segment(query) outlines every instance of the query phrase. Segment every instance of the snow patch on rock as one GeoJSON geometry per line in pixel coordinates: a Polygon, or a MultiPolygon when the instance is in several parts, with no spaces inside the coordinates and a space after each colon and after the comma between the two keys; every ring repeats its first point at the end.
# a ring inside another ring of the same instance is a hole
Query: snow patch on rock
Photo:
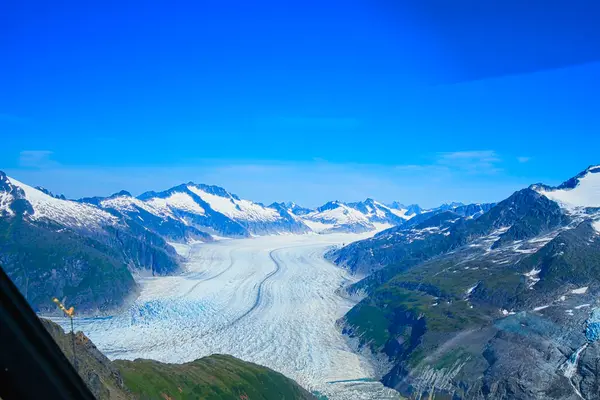
{"type": "Polygon", "coordinates": [[[587,286],[585,287],[583,287],[571,290],[571,293],[576,294],[585,294],[587,292],[588,288],[587,286]]]}
{"type": "Polygon", "coordinates": [[[586,207],[600,207],[600,173],[595,172],[599,167],[592,167],[587,174],[580,178],[577,186],[571,189],[561,189],[553,190],[539,189],[538,192],[546,197],[559,203],[567,208],[586,207]]]}

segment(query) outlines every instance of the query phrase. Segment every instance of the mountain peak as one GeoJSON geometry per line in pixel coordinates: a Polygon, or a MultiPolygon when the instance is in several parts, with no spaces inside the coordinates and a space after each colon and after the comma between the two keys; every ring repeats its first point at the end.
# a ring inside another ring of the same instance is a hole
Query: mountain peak
{"type": "Polygon", "coordinates": [[[410,215],[411,214],[419,214],[423,211],[421,207],[417,204],[412,204],[405,207],[407,210],[406,214],[410,215]]]}
{"type": "Polygon", "coordinates": [[[573,177],[565,181],[556,187],[552,186],[542,183],[538,183],[530,185],[530,189],[538,191],[550,191],[564,189],[574,189],[579,184],[581,179],[591,174],[600,173],[600,165],[590,165],[590,166],[573,177]]]}
{"type": "Polygon", "coordinates": [[[296,215],[305,215],[313,211],[312,209],[300,206],[294,202],[289,201],[287,202],[282,204],[289,209],[296,215]]]}
{"type": "Polygon", "coordinates": [[[5,191],[7,192],[11,190],[11,187],[9,179],[6,174],[2,171],[0,171],[0,191],[5,191]]]}
{"type": "Polygon", "coordinates": [[[600,172],[600,165],[592,165],[588,167],[587,170],[589,172],[597,173],[600,172]]]}
{"type": "Polygon", "coordinates": [[[54,195],[52,192],[45,188],[41,186],[37,186],[34,188],[45,194],[51,197],[58,198],[56,199],[66,200],[66,198],[63,194],[59,195],[54,195]]]}
{"type": "Polygon", "coordinates": [[[238,196],[229,192],[225,189],[221,187],[216,185],[198,184],[191,182],[186,185],[193,187],[209,194],[227,198],[231,197],[237,200],[241,200],[238,196]]]}
{"type": "Polygon", "coordinates": [[[397,201],[393,201],[392,203],[387,204],[387,206],[391,208],[400,210],[402,209],[406,209],[406,207],[404,204],[397,201]]]}
{"type": "Polygon", "coordinates": [[[133,197],[130,192],[129,192],[125,190],[121,190],[121,191],[115,193],[109,196],[108,199],[110,199],[118,197],[133,197]]]}
{"type": "Polygon", "coordinates": [[[532,185],[529,188],[550,199],[559,203],[567,208],[578,207],[600,207],[600,199],[598,195],[600,192],[600,165],[591,165],[586,169],[558,186],[554,187],[540,183],[532,185]]]}
{"type": "Polygon", "coordinates": [[[318,211],[320,212],[337,208],[344,205],[344,203],[343,203],[338,200],[333,200],[335,201],[330,201],[326,203],[322,206],[317,208],[318,211]]]}
{"type": "Polygon", "coordinates": [[[450,210],[459,207],[464,206],[465,204],[461,202],[451,202],[449,203],[444,203],[438,207],[437,208],[437,209],[444,210],[450,210]]]}

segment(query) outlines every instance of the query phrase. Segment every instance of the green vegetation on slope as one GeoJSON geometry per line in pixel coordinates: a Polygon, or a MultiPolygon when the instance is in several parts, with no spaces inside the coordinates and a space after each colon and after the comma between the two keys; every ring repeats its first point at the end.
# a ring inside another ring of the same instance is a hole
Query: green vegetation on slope
{"type": "Polygon", "coordinates": [[[251,363],[242,361],[228,355],[213,355],[189,363],[179,364],[165,364],[150,360],[125,361],[121,360],[115,361],[122,374],[126,386],[142,400],[159,399],[204,399],[208,400],[245,399],[261,399],[265,400],[274,399],[313,399],[310,394],[292,381],[284,376],[267,368],[251,363]]]}
{"type": "MultiPolygon", "coordinates": [[[[301,387],[294,381],[268,368],[226,355],[214,355],[183,364],[165,364],[153,360],[117,361],[112,362],[98,350],[92,342],[79,331],[76,335],[76,349],[79,373],[98,400],[114,399],[147,400],[153,399],[162,400],[198,399],[207,400],[315,400],[314,396],[301,387]]],[[[73,360],[70,334],[65,334],[61,327],[51,321],[42,319],[44,325],[69,360],[73,360]]]]}
{"type": "Polygon", "coordinates": [[[51,224],[34,224],[20,217],[0,219],[0,262],[35,311],[54,311],[55,307],[51,302],[51,297],[67,298],[68,303],[80,309],[109,309],[121,306],[126,295],[135,291],[137,286],[125,263],[112,255],[113,251],[98,241],[51,224]]]}

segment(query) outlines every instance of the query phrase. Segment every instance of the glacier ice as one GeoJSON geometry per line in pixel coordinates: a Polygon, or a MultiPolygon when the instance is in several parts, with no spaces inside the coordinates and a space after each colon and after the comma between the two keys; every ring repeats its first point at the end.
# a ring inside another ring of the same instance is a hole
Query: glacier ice
{"type": "Polygon", "coordinates": [[[337,295],[336,290],[345,282],[354,280],[345,271],[324,260],[322,255],[330,246],[366,237],[370,234],[342,234],[320,235],[311,234],[262,237],[192,245],[187,251],[189,256],[184,275],[140,278],[142,293],[128,310],[108,317],[76,318],[76,330],[82,330],[111,359],[151,358],[164,362],[185,362],[216,353],[230,354],[239,358],[267,366],[292,378],[308,389],[317,391],[331,399],[399,399],[398,394],[370,378],[376,378],[375,366],[365,356],[354,353],[334,323],[355,304],[337,295]]]}

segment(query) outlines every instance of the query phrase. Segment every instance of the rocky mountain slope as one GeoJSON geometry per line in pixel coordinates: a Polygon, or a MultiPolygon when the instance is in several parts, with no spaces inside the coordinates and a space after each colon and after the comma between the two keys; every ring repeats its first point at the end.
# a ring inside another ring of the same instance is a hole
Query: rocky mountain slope
{"type": "Polygon", "coordinates": [[[452,211],[442,211],[412,225],[393,228],[365,241],[354,243],[329,255],[340,264],[357,272],[374,272],[361,281],[346,289],[346,293],[363,298],[340,322],[345,333],[358,339],[360,346],[389,361],[392,366],[381,378],[385,384],[411,396],[431,395],[459,399],[555,399],[599,398],[600,369],[597,362],[598,352],[600,271],[600,167],[591,167],[556,188],[537,184],[517,192],[477,217],[464,216],[452,211]]]}
{"type": "MultiPolygon", "coordinates": [[[[75,339],[78,372],[97,399],[101,400],[150,399],[187,399],[191,398],[232,400],[247,399],[279,400],[286,399],[293,400],[316,399],[312,395],[302,388],[294,381],[270,369],[225,355],[214,355],[183,364],[166,364],[151,360],[139,360],[131,361],[117,360],[112,362],[100,352],[92,342],[81,332],[77,332],[75,339]]],[[[69,360],[73,361],[73,354],[70,334],[65,334],[61,327],[51,321],[42,319],[44,325],[69,360]]]]}
{"type": "Polygon", "coordinates": [[[53,310],[50,299],[55,296],[66,299],[81,310],[102,311],[123,305],[127,296],[135,295],[138,287],[133,278],[133,273],[166,274],[177,270],[179,258],[172,247],[160,236],[147,229],[135,221],[117,216],[93,206],[59,198],[10,178],[0,172],[0,263],[36,311],[53,310]]]}
{"type": "Polygon", "coordinates": [[[393,228],[380,232],[370,239],[354,243],[327,255],[327,257],[358,275],[368,275],[384,267],[401,261],[405,263],[413,263],[423,260],[461,244],[461,238],[456,234],[460,229],[460,223],[456,228],[452,226],[458,222],[464,223],[475,219],[491,209],[492,204],[473,204],[469,205],[461,205],[451,209],[441,208],[419,214],[393,228]]]}
{"type": "Polygon", "coordinates": [[[246,237],[252,235],[257,235],[287,233],[304,233],[310,230],[302,221],[283,208],[267,207],[261,204],[240,198],[219,187],[191,183],[180,185],[163,192],[146,192],[137,198],[145,203],[170,211],[182,219],[188,224],[218,235],[246,237]]]}
{"type": "Polygon", "coordinates": [[[321,233],[340,232],[349,232],[360,233],[404,224],[409,220],[423,211],[418,205],[412,205],[407,208],[397,202],[390,206],[385,205],[369,198],[362,202],[346,203],[339,201],[332,201],[314,210],[305,209],[294,204],[288,210],[303,219],[304,223],[310,227],[312,231],[321,233]]]}

